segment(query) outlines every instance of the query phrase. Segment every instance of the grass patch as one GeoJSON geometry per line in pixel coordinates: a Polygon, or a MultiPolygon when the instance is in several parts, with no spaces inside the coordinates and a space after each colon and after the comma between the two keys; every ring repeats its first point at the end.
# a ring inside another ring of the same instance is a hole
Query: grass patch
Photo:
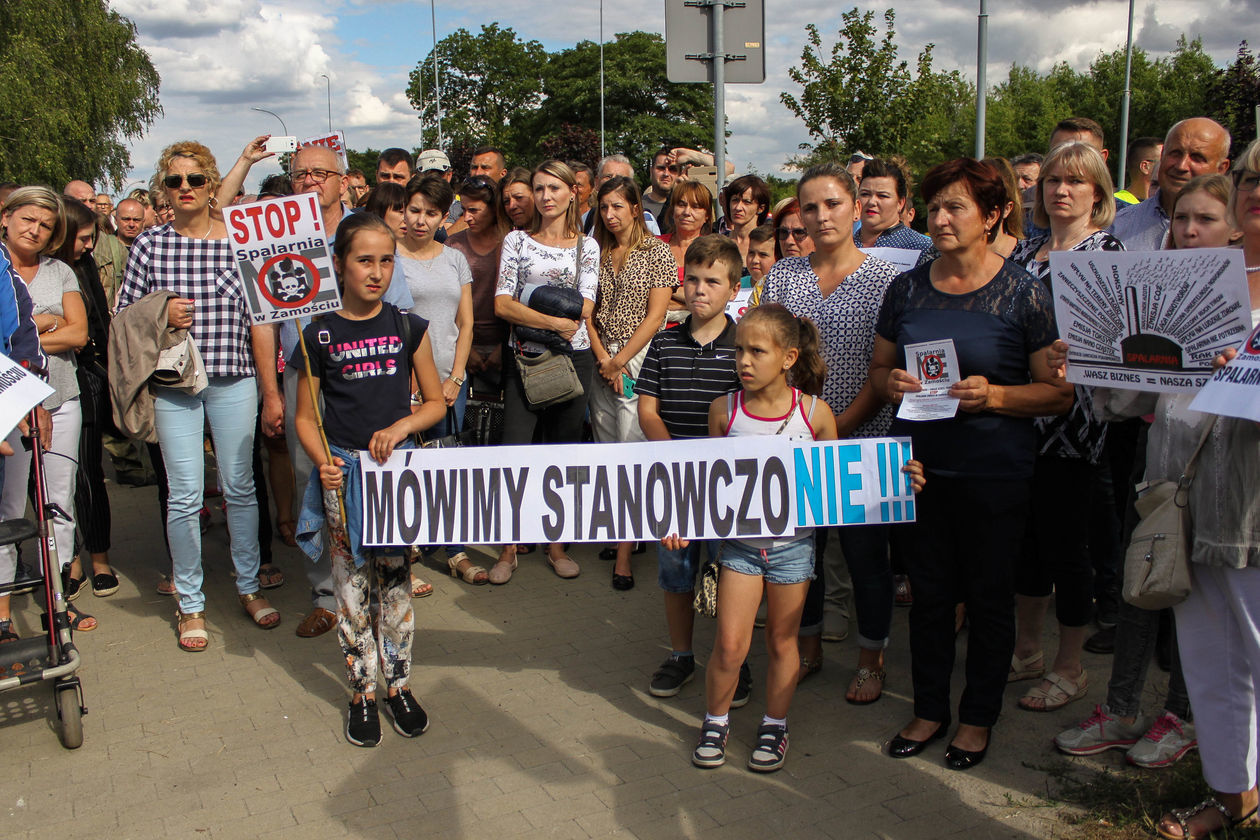
{"type": "MultiPolygon", "coordinates": [[[[1155,835],[1155,825],[1164,814],[1173,809],[1193,806],[1211,793],[1203,779],[1197,753],[1192,753],[1171,768],[1156,771],[1132,769],[1095,771],[1066,762],[1048,769],[1054,798],[1083,812],[1078,815],[1065,814],[1065,820],[1076,827],[1082,840],[1146,840],[1155,835]]],[[[1260,827],[1217,832],[1214,836],[1223,840],[1260,840],[1260,827]]]]}

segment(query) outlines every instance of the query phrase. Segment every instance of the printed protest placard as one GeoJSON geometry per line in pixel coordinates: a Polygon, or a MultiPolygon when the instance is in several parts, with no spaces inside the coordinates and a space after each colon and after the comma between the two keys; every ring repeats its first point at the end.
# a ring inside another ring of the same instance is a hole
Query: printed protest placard
{"type": "Polygon", "coordinates": [[[922,254],[921,250],[887,247],[865,247],[859,249],[869,255],[890,263],[896,267],[899,272],[909,271],[916,266],[922,254]]]}
{"type": "Polygon", "coordinates": [[[1069,344],[1067,375],[1068,382],[1158,392],[1194,391],[1211,377],[1211,359],[1228,347],[1235,347],[1251,329],[1249,296],[1241,251],[1228,249],[1197,249],[1151,252],[1083,251],[1050,252],[1051,285],[1060,337],[1069,344]]]}
{"type": "Polygon", "coordinates": [[[1250,333],[1239,349],[1237,356],[1225,366],[1217,370],[1190,404],[1191,409],[1207,413],[1247,419],[1260,422],[1260,325],[1250,333]]]}
{"type": "Polygon", "coordinates": [[[316,194],[306,193],[225,208],[225,216],[232,248],[244,286],[247,306],[254,324],[273,323],[324,312],[339,310],[341,306],[328,239],[334,232],[326,231],[316,194]]]}
{"type": "Polygon", "coordinates": [[[905,348],[907,370],[918,378],[922,386],[922,391],[903,394],[897,414],[899,418],[914,421],[926,421],[953,418],[956,414],[960,400],[948,394],[950,387],[961,379],[955,345],[952,339],[943,339],[938,341],[907,344],[905,348]]]}
{"type": "Polygon", "coordinates": [[[300,141],[299,146],[317,145],[327,147],[333,150],[339,157],[343,171],[348,170],[349,165],[344,136],[342,131],[338,130],[330,133],[309,138],[300,141]]]}
{"type": "Polygon", "coordinates": [[[405,545],[425,543],[602,542],[653,540],[672,534],[699,539],[789,536],[799,527],[905,522],[915,519],[914,502],[902,467],[911,457],[909,439],[864,439],[818,443],[770,435],[743,441],[738,453],[726,439],[637,443],[398,450],[381,466],[367,458],[360,460],[363,484],[363,545],[405,545]]]}
{"type": "Polygon", "coordinates": [[[6,437],[31,410],[48,396],[52,394],[54,389],[7,356],[0,354],[0,439],[6,437]]]}
{"type": "Polygon", "coordinates": [[[726,306],[726,313],[732,317],[737,323],[746,313],[749,307],[749,303],[753,290],[752,288],[740,288],[734,299],[726,306]]]}

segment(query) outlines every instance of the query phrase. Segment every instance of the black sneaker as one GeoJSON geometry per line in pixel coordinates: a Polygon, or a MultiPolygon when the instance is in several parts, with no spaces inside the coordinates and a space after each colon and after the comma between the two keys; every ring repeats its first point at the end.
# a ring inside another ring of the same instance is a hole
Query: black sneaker
{"type": "Polygon", "coordinates": [[[740,668],[736,689],[729,708],[736,709],[744,706],[750,701],[752,683],[752,679],[749,666],[746,661],[740,668]]]}
{"type": "Polygon", "coordinates": [[[376,701],[364,698],[356,702],[352,700],[349,705],[349,713],[345,733],[347,740],[353,745],[363,747],[374,747],[378,745],[381,739],[381,731],[377,705],[376,701]]]}
{"type": "Polygon", "coordinates": [[[404,737],[416,737],[422,734],[427,730],[429,723],[428,716],[408,689],[401,689],[396,695],[387,697],[387,714],[391,719],[394,730],[404,737]]]}
{"type": "Polygon", "coordinates": [[[670,655],[654,674],[650,686],[650,695],[658,697],[671,697],[677,695],[683,686],[693,679],[695,667],[695,661],[693,656],[676,656],[670,655]]]}
{"type": "Polygon", "coordinates": [[[1116,627],[1112,626],[1098,631],[1086,639],[1083,645],[1084,650],[1098,654],[1113,654],[1115,649],[1116,627]]]}
{"type": "Polygon", "coordinates": [[[699,741],[693,752],[692,761],[695,766],[702,768],[715,768],[725,763],[725,748],[729,733],[729,724],[723,725],[706,720],[702,725],[699,741]]]}
{"type": "Polygon", "coordinates": [[[787,727],[763,723],[758,729],[756,745],[748,761],[748,769],[758,772],[772,772],[781,768],[784,764],[788,745],[788,734],[787,727]]]}

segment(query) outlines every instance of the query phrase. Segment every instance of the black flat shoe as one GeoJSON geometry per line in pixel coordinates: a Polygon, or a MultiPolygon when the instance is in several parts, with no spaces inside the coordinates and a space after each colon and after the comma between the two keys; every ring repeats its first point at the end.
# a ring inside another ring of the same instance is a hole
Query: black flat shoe
{"type": "MultiPolygon", "coordinates": [[[[604,548],[598,554],[600,560],[611,562],[616,560],[617,552],[617,547],[615,545],[604,548]]],[[[633,547],[631,553],[633,555],[637,555],[645,553],[647,545],[643,542],[636,542],[633,547]]]]}
{"type": "Polygon", "coordinates": [[[919,754],[930,744],[942,738],[949,729],[950,721],[946,720],[940,723],[936,731],[925,740],[915,740],[903,737],[899,734],[890,741],[888,751],[889,757],[900,758],[908,758],[919,754]]]}
{"type": "Polygon", "coordinates": [[[612,579],[612,586],[615,590],[622,591],[627,591],[633,588],[635,584],[634,575],[620,575],[613,572],[612,579]]]}
{"type": "Polygon", "coordinates": [[[119,581],[114,572],[95,574],[92,579],[93,592],[96,597],[106,597],[117,592],[120,586],[119,581]]]}
{"type": "Polygon", "coordinates": [[[985,747],[977,751],[965,750],[952,744],[947,747],[945,754],[945,765],[950,769],[962,771],[968,770],[982,763],[986,755],[989,743],[986,743],[985,747]]]}

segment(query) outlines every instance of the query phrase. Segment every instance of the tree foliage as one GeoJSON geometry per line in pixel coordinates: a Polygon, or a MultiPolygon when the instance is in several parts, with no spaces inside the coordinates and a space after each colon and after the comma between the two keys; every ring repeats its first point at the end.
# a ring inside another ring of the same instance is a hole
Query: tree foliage
{"type": "Polygon", "coordinates": [[[1208,95],[1216,119],[1231,130],[1233,144],[1231,156],[1235,160],[1256,137],[1256,110],[1260,105],[1260,64],[1244,40],[1240,45],[1235,61],[1217,77],[1208,95]]]}
{"type": "Polygon", "coordinates": [[[0,163],[0,177],[22,183],[45,183],[59,188],[72,178],[120,186],[131,165],[124,139],[140,137],[161,113],[158,75],[146,52],[135,43],[136,29],[128,19],[109,9],[103,0],[5,0],[0,5],[0,163]]]}

